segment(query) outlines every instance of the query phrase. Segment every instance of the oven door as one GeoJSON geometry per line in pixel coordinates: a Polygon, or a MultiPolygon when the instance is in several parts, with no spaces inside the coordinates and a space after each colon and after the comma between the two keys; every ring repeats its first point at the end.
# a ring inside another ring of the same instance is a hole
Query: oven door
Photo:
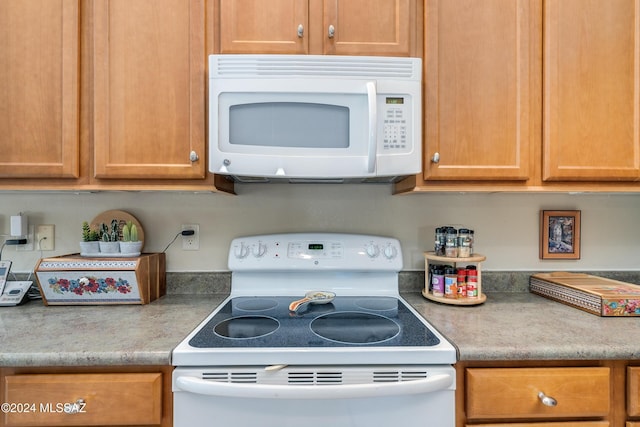
{"type": "Polygon", "coordinates": [[[377,143],[377,98],[375,81],[303,79],[224,79],[210,84],[210,157],[209,165],[212,172],[224,174],[281,178],[325,178],[331,175],[338,177],[362,177],[375,175],[377,143]]]}
{"type": "Polygon", "coordinates": [[[258,425],[268,427],[325,427],[364,427],[393,425],[400,421],[406,427],[455,427],[455,370],[450,366],[326,366],[319,367],[299,366],[295,367],[267,367],[187,368],[177,368],[173,375],[174,409],[174,427],[198,427],[228,425],[236,427],[254,427],[258,425]]]}

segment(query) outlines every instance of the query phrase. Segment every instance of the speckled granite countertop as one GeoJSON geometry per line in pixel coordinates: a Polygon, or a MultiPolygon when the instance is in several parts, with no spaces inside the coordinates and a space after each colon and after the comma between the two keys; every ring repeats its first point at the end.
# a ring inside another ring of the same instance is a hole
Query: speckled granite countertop
{"type": "Polygon", "coordinates": [[[419,293],[403,294],[405,299],[457,347],[459,360],[477,361],[490,360],[557,360],[640,359],[640,318],[624,317],[600,317],[527,292],[517,293],[487,293],[487,302],[477,306],[452,306],[428,301],[419,293]]]}
{"type": "MultiPolygon", "coordinates": [[[[171,365],[171,350],[210,313],[225,297],[225,283],[214,287],[214,293],[169,294],[147,305],[124,306],[44,306],[40,301],[31,301],[21,307],[0,307],[0,366],[97,366],[120,365],[171,365]]],[[[422,279],[418,277],[400,285],[405,299],[457,347],[459,360],[521,360],[640,359],[640,318],[602,318],[526,292],[521,287],[514,292],[490,292],[486,287],[487,301],[479,306],[450,306],[426,300],[418,291],[422,279]]],[[[177,283],[173,290],[184,292],[186,288],[177,283]]],[[[187,280],[192,283],[194,279],[188,275],[187,280]]]]}
{"type": "Polygon", "coordinates": [[[212,311],[227,296],[223,294],[195,295],[167,295],[147,305],[85,306],[45,306],[39,301],[30,301],[20,307],[0,307],[0,366],[88,366],[131,365],[171,365],[171,350],[212,311]]]}

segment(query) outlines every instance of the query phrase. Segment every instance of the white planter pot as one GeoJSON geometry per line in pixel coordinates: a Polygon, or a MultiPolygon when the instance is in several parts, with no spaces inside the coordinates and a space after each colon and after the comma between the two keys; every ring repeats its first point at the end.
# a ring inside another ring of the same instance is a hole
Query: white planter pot
{"type": "Polygon", "coordinates": [[[119,253],[120,251],[119,242],[107,242],[101,241],[99,242],[100,252],[103,254],[115,253],[119,253]]]}
{"type": "Polygon", "coordinates": [[[97,241],[85,242],[84,241],[79,243],[80,245],[80,250],[81,254],[95,254],[100,252],[99,242],[97,241]]]}
{"type": "Polygon", "coordinates": [[[135,242],[119,242],[120,248],[120,252],[123,254],[132,254],[136,255],[136,256],[140,254],[142,246],[142,241],[137,241],[135,242]]]}

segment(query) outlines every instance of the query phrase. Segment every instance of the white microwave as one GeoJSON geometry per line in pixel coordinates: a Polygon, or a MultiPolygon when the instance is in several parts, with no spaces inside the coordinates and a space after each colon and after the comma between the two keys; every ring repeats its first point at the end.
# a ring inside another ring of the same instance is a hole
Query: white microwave
{"type": "Polygon", "coordinates": [[[242,183],[273,179],[335,181],[353,180],[392,181],[400,177],[418,173],[421,169],[421,62],[420,58],[298,55],[210,55],[209,61],[209,170],[213,173],[232,176],[242,183]]]}

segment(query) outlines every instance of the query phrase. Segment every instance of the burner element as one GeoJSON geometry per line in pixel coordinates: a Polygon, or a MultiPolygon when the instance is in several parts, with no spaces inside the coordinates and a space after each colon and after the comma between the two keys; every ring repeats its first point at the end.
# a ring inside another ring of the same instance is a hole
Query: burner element
{"type": "Polygon", "coordinates": [[[255,338],[265,336],[272,333],[278,329],[280,324],[276,319],[265,316],[241,316],[227,319],[215,325],[213,329],[215,334],[226,338],[245,339],[255,338]]]}
{"type": "Polygon", "coordinates": [[[314,333],[322,338],[346,344],[370,344],[382,342],[389,340],[397,336],[400,331],[400,327],[392,320],[386,317],[374,314],[358,312],[336,312],[319,316],[311,322],[310,328],[314,333]]]}
{"type": "Polygon", "coordinates": [[[365,310],[378,311],[385,311],[396,310],[397,312],[398,306],[398,301],[396,298],[384,297],[371,297],[369,298],[363,298],[356,301],[355,305],[365,310]]]}
{"type": "Polygon", "coordinates": [[[245,311],[265,311],[273,308],[277,306],[278,302],[272,299],[256,298],[247,299],[241,300],[234,304],[234,308],[245,311]]]}

